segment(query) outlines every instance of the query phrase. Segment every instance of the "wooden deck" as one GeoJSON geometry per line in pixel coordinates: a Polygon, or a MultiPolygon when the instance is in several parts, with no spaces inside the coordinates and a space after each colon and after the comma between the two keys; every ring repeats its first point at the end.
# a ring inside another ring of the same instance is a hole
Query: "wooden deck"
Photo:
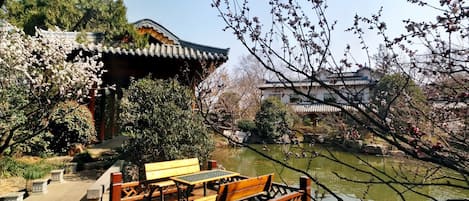
{"type": "MultiPolygon", "coordinates": [[[[105,196],[103,200],[118,201],[130,201],[147,200],[151,191],[150,185],[151,181],[139,181],[123,183],[122,178],[122,173],[116,172],[111,174],[111,180],[109,197],[105,196]]],[[[299,181],[299,187],[292,187],[273,182],[269,189],[264,196],[264,194],[251,199],[257,201],[269,200],[284,201],[311,201],[311,181],[308,177],[302,176],[299,181]]],[[[175,186],[164,190],[163,192],[165,200],[169,201],[178,200],[177,188],[175,186]]],[[[196,185],[188,199],[193,200],[204,197],[203,189],[203,185],[196,185]]],[[[224,182],[234,182],[247,179],[250,177],[242,176],[235,176],[224,180],[224,182]]],[[[219,191],[216,191],[218,184],[214,186],[209,186],[207,189],[206,196],[215,195],[219,191]]],[[[161,200],[159,191],[153,191],[151,200],[161,200]]],[[[207,169],[212,169],[212,167],[216,167],[216,162],[212,161],[213,164],[209,164],[207,169]]]]}
{"type": "MultiPolygon", "coordinates": [[[[204,197],[203,192],[203,188],[201,187],[197,188],[195,188],[192,192],[191,197],[190,195],[189,200],[193,200],[204,197]]],[[[164,200],[167,201],[176,201],[178,200],[176,192],[175,194],[165,195],[164,200]]],[[[212,195],[218,194],[217,193],[217,191],[211,189],[207,189],[207,196],[212,195]]],[[[152,198],[153,201],[161,200],[160,199],[158,195],[157,198],[152,198]]]]}

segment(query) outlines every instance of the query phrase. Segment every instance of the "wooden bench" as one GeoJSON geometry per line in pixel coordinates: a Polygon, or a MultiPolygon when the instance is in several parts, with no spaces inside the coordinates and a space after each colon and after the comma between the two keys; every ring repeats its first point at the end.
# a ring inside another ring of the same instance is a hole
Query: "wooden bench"
{"type": "Polygon", "coordinates": [[[267,197],[273,181],[273,174],[268,174],[270,175],[265,175],[246,179],[228,183],[220,185],[217,194],[196,199],[196,201],[214,201],[212,200],[221,201],[226,201],[243,200],[261,195],[266,195],[267,197]]]}
{"type": "Polygon", "coordinates": [[[170,187],[175,185],[174,181],[173,181],[168,178],[175,176],[183,175],[184,174],[188,174],[200,171],[200,166],[198,158],[192,158],[188,159],[185,159],[168,161],[151,163],[146,163],[145,166],[146,180],[150,180],[153,182],[150,184],[151,190],[149,195],[150,199],[154,191],[158,189],[160,192],[160,196],[161,200],[164,200],[164,190],[170,187]]]}

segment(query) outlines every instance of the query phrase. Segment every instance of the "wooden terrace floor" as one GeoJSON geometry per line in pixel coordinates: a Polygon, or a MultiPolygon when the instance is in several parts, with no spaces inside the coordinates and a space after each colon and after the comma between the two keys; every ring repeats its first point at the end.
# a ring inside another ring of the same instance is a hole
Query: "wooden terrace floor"
{"type": "MultiPolygon", "coordinates": [[[[203,187],[198,187],[193,190],[191,195],[188,200],[192,200],[203,197],[204,196],[203,187]]],[[[164,200],[167,201],[177,201],[178,199],[177,195],[176,193],[172,193],[174,194],[165,195],[164,200]]],[[[207,196],[217,194],[217,191],[211,189],[207,189],[207,196]]],[[[159,201],[161,200],[159,196],[155,198],[152,198],[152,201],[159,201]]]]}

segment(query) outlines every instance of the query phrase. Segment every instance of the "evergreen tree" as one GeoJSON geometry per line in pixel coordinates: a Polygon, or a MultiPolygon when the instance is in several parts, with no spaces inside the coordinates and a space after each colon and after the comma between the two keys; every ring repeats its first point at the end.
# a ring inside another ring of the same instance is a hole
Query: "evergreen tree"
{"type": "Polygon", "coordinates": [[[32,35],[35,33],[35,26],[42,29],[57,28],[66,31],[102,32],[105,33],[105,42],[109,45],[120,45],[141,46],[145,45],[144,37],[140,36],[136,31],[132,25],[128,23],[126,16],[126,8],[122,0],[71,0],[67,1],[57,0],[9,0],[5,2],[6,13],[0,13],[0,17],[7,20],[10,23],[18,27],[22,27],[27,34],[32,35]]]}
{"type": "Polygon", "coordinates": [[[122,113],[120,113],[121,127],[125,136],[131,137],[123,148],[132,156],[128,159],[143,168],[143,163],[193,157],[197,157],[201,160],[205,160],[213,150],[213,143],[203,122],[202,118],[192,111],[191,104],[191,91],[174,80],[167,81],[161,80],[153,80],[149,78],[145,78],[137,81],[133,81],[130,87],[124,94],[121,104],[122,113]]]}
{"type": "Polygon", "coordinates": [[[260,137],[269,142],[275,140],[288,133],[293,124],[293,119],[291,115],[288,111],[287,106],[281,102],[278,98],[274,97],[269,97],[261,103],[261,107],[260,111],[256,114],[255,123],[260,137]]]}

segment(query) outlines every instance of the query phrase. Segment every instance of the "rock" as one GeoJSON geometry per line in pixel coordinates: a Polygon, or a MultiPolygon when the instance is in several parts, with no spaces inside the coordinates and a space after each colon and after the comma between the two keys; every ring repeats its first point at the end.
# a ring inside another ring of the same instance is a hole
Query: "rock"
{"type": "Polygon", "coordinates": [[[303,142],[308,143],[313,143],[311,142],[318,143],[324,143],[325,139],[325,138],[323,134],[316,134],[308,133],[304,135],[304,138],[303,142]]]}
{"type": "Polygon", "coordinates": [[[393,150],[389,151],[389,153],[391,156],[404,157],[406,155],[403,151],[397,150],[393,150]]]}
{"type": "Polygon", "coordinates": [[[374,144],[371,144],[367,145],[363,145],[362,148],[362,152],[369,154],[378,155],[385,155],[387,154],[387,150],[385,146],[384,145],[374,144]]]}
{"type": "Polygon", "coordinates": [[[291,143],[291,139],[290,139],[289,135],[285,134],[281,137],[281,143],[290,144],[291,143]]]}
{"type": "Polygon", "coordinates": [[[354,149],[352,150],[359,151],[361,149],[362,149],[363,144],[361,140],[344,140],[344,144],[345,148],[350,149],[354,149]]]}

